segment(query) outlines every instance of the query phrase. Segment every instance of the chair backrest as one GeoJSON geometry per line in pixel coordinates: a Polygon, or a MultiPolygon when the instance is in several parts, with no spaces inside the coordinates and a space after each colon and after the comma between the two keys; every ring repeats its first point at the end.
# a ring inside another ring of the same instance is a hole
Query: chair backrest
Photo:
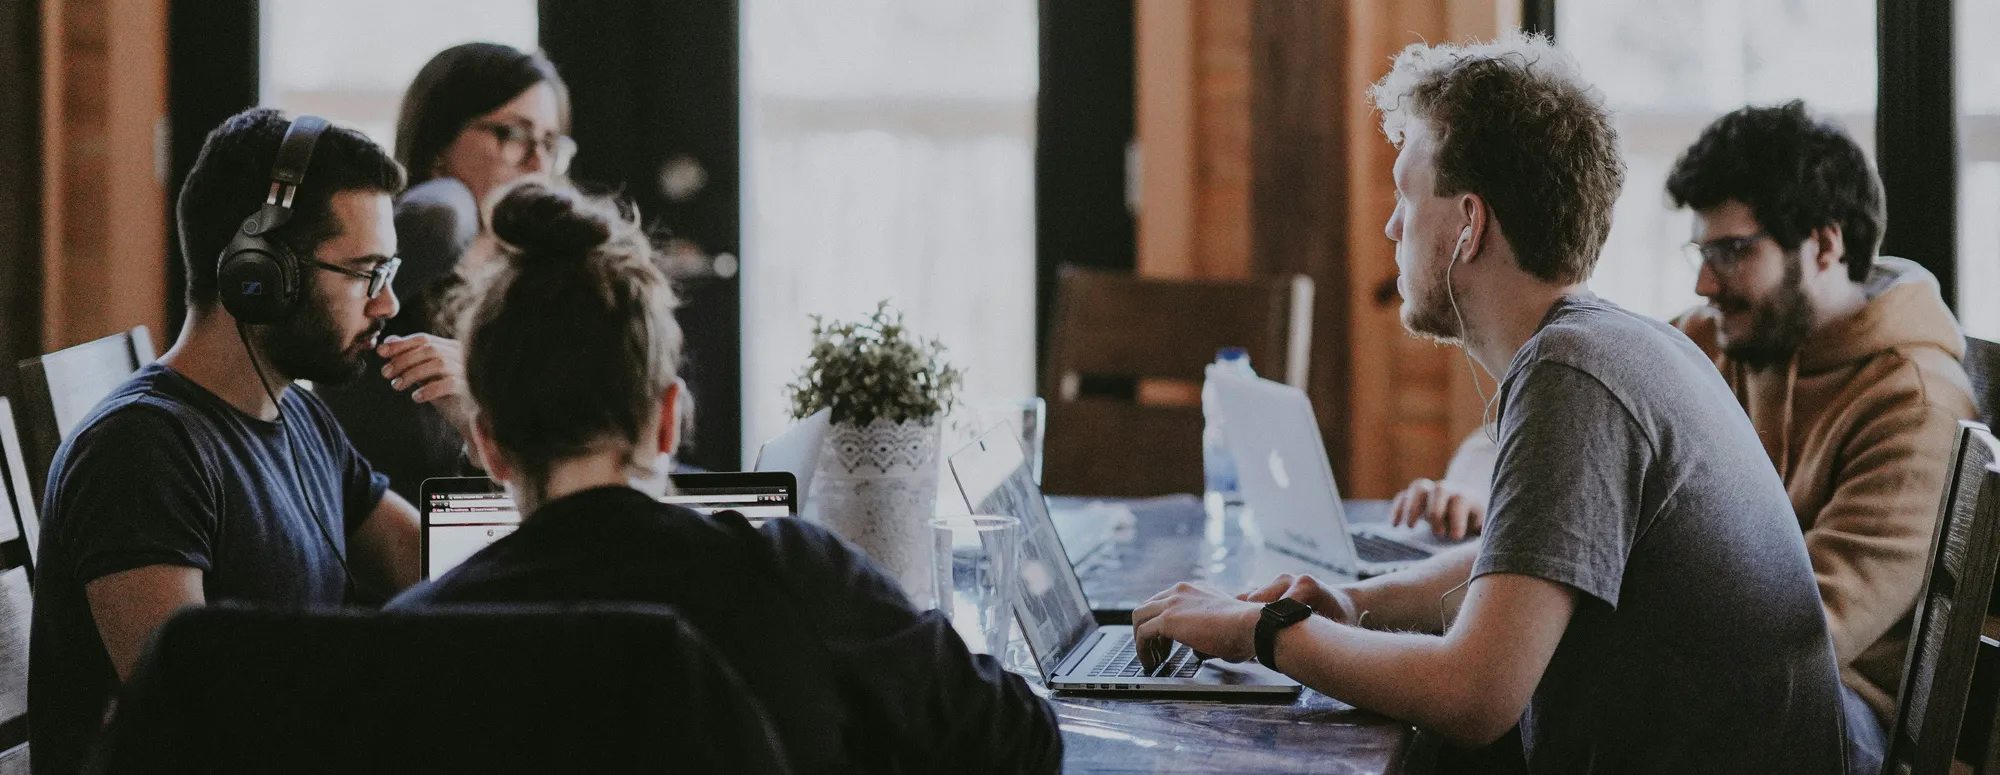
{"type": "Polygon", "coordinates": [[[119,701],[115,718],[94,749],[86,772],[785,772],[782,748],[756,699],[704,638],[663,605],[608,605],[579,607],[481,606],[414,612],[282,612],[224,607],[190,610],[165,624],[119,701]]]}
{"type": "Polygon", "coordinates": [[[1967,336],[1966,349],[1962,364],[1973,386],[1973,393],[1980,420],[1990,426],[2000,421],[2000,389],[2000,343],[1967,336]]]}
{"type": "Polygon", "coordinates": [[[53,458],[61,443],[94,406],[141,367],[155,359],[150,331],[143,326],[20,362],[21,390],[18,407],[33,498],[39,504],[53,458]]]}
{"type": "Polygon", "coordinates": [[[8,531],[5,525],[0,525],[0,567],[24,567],[31,577],[38,550],[39,532],[38,505],[26,466],[22,441],[15,423],[11,402],[0,396],[0,477],[5,479],[0,489],[7,497],[12,515],[13,538],[4,538],[8,531]]]}
{"type": "Polygon", "coordinates": [[[1103,377],[1124,380],[1175,380],[1198,386],[1221,347],[1246,347],[1259,374],[1303,387],[1309,366],[1313,284],[1307,276],[1262,278],[1244,281],[1144,279],[1129,274],[1064,267],[1060,273],[1050,332],[1050,350],[1040,392],[1048,402],[1043,473],[1046,491],[1057,494],[1140,496],[1199,491],[1201,484],[1200,438],[1204,421],[1199,406],[1144,404],[1128,398],[1086,395],[1083,386],[1103,377]]]}
{"type": "MultiPolygon", "coordinates": [[[[27,710],[28,658],[32,604],[29,575],[27,543],[14,519],[0,519],[0,775],[25,775],[28,771],[28,714],[27,710]]],[[[15,475],[19,470],[17,441],[7,449],[5,477],[8,486],[0,489],[18,509],[23,502],[25,479],[15,475]]],[[[12,424],[6,399],[0,397],[0,441],[12,437],[12,424]]],[[[34,520],[31,506],[28,519],[34,520]]]]}
{"type": "Polygon", "coordinates": [[[1958,746],[1996,567],[2000,567],[2000,450],[2000,444],[1982,423],[1962,422],[1952,458],[1953,467],[1942,499],[1923,594],[1917,603],[1895,720],[1890,729],[1883,771],[1886,775],[1947,772],[1958,746]]]}
{"type": "Polygon", "coordinates": [[[28,663],[32,598],[26,567],[12,564],[14,558],[10,555],[4,570],[0,570],[0,775],[25,775],[29,772],[28,715],[28,663]]]}

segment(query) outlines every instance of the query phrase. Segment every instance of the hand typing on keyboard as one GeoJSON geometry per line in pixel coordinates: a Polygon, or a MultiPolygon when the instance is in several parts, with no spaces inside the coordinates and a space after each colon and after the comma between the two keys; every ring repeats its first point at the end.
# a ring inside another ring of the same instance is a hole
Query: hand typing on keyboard
{"type": "Polygon", "coordinates": [[[1172,664],[1176,657],[1174,645],[1177,641],[1196,651],[1229,661],[1240,662],[1254,657],[1254,631],[1263,606],[1225,595],[1203,585],[1181,583],[1156,595],[1134,611],[1133,619],[1136,647],[1145,671],[1150,674],[1163,664],[1172,664]]]}
{"type": "Polygon", "coordinates": [[[1339,622],[1358,625],[1359,612],[1351,596],[1339,587],[1326,586],[1310,575],[1281,574],[1269,584],[1261,588],[1239,596],[1241,600],[1262,605],[1284,598],[1297,600],[1310,606],[1317,614],[1339,622]]]}

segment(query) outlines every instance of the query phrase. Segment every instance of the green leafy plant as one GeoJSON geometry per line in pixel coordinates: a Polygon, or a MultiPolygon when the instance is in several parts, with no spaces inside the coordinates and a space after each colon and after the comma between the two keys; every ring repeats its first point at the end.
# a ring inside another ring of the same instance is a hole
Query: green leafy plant
{"type": "Polygon", "coordinates": [[[919,341],[903,326],[902,315],[884,300],[866,321],[829,323],[821,316],[813,315],[813,344],[806,363],[787,389],[794,419],[802,419],[822,409],[830,409],[830,422],[853,427],[864,427],[880,417],[896,424],[906,421],[932,422],[950,406],[963,379],[960,371],[942,359],[945,346],[937,340],[919,341]]]}

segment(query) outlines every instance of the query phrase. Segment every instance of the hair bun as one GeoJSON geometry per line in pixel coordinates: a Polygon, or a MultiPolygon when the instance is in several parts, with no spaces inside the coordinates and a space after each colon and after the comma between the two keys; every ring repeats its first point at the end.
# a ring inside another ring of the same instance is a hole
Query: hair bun
{"type": "Polygon", "coordinates": [[[549,259],[561,260],[581,257],[606,244],[613,235],[614,223],[574,193],[538,183],[525,183],[509,191],[493,208],[492,227],[496,236],[519,250],[518,262],[527,267],[549,259]]]}

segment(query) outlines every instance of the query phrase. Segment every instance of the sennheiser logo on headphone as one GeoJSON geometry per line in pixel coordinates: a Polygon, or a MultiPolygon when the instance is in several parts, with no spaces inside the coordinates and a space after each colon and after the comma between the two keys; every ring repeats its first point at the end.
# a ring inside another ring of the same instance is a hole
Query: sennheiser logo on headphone
{"type": "Polygon", "coordinates": [[[263,291],[263,285],[261,281],[246,281],[242,283],[241,290],[242,294],[247,295],[261,296],[263,291]]]}

